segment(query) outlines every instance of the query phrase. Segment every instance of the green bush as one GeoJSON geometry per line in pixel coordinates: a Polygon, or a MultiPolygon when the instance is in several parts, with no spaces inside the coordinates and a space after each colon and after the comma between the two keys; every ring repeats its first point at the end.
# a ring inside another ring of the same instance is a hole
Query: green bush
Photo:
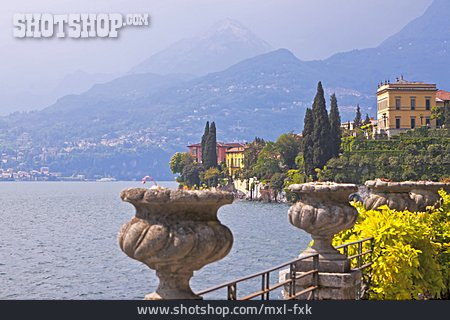
{"type": "MultiPolygon", "coordinates": [[[[438,209],[430,209],[426,212],[417,213],[406,211],[400,212],[389,209],[386,205],[375,210],[365,210],[361,203],[354,204],[359,212],[359,219],[353,228],[340,233],[333,241],[334,246],[369,237],[374,237],[374,247],[372,255],[373,264],[370,269],[371,281],[369,299],[396,300],[429,299],[448,298],[450,283],[450,196],[441,190],[442,206],[438,209]]],[[[355,248],[349,248],[349,255],[355,254],[355,248]]],[[[370,244],[365,243],[364,251],[370,249],[370,244]]],[[[365,256],[365,264],[369,258],[365,256]]]]}

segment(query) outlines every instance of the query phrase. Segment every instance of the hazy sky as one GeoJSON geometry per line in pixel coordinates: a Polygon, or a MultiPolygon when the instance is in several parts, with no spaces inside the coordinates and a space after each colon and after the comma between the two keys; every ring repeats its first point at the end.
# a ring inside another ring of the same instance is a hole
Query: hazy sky
{"type": "Polygon", "coordinates": [[[17,79],[28,79],[27,86],[42,85],[39,81],[44,74],[50,87],[66,74],[79,70],[95,73],[116,73],[126,71],[150,55],[178,40],[203,32],[214,23],[225,18],[231,18],[239,21],[276,48],[282,47],[290,49],[301,59],[323,59],[337,52],[376,46],[390,35],[398,31],[407,23],[424,12],[433,0],[248,0],[78,0],[74,1],[54,0],[17,0],[3,2],[0,11],[0,31],[1,85],[11,85],[11,90],[17,86],[17,79]],[[122,13],[148,13],[151,18],[151,26],[122,28],[118,39],[29,39],[19,39],[13,37],[12,15],[20,13],[122,13]]]}

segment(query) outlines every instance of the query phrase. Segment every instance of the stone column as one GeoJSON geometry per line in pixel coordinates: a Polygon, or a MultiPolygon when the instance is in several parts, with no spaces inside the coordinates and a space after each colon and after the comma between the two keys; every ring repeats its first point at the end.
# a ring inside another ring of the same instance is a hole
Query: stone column
{"type": "MultiPolygon", "coordinates": [[[[361,282],[361,271],[350,271],[350,261],[331,245],[334,235],[343,230],[353,227],[358,217],[358,211],[349,204],[349,197],[358,190],[356,185],[350,184],[322,183],[318,182],[290,186],[289,190],[297,195],[297,202],[289,209],[288,216],[291,224],[311,234],[314,244],[301,253],[300,257],[307,256],[311,254],[319,254],[319,288],[315,294],[315,299],[355,299],[360,290],[361,282]]],[[[298,263],[296,267],[300,274],[313,269],[313,259],[309,258],[298,263]]],[[[312,275],[296,281],[296,293],[312,285],[312,275]]],[[[280,280],[285,280],[289,275],[289,270],[282,270],[280,274],[280,280]]],[[[298,299],[306,299],[306,296],[302,296],[298,299]]]]}
{"type": "Polygon", "coordinates": [[[120,248],[130,257],[144,263],[150,268],[155,270],[160,281],[156,291],[145,296],[145,300],[178,299],[202,299],[193,293],[189,285],[193,272],[210,263],[220,260],[228,254],[232,247],[233,239],[232,232],[217,219],[217,212],[220,207],[233,202],[233,194],[225,192],[172,190],[159,187],[153,187],[149,189],[133,188],[124,190],[121,194],[122,200],[131,203],[136,209],[136,214],[131,221],[123,225],[118,237],[120,248]]]}
{"type": "Polygon", "coordinates": [[[369,195],[364,201],[364,207],[368,210],[375,209],[386,204],[390,209],[399,211],[408,210],[412,212],[416,212],[425,211],[427,206],[433,206],[439,203],[440,197],[438,191],[442,189],[450,191],[450,183],[440,183],[425,181],[388,182],[378,179],[371,181],[367,181],[365,184],[369,191],[369,195]]]}

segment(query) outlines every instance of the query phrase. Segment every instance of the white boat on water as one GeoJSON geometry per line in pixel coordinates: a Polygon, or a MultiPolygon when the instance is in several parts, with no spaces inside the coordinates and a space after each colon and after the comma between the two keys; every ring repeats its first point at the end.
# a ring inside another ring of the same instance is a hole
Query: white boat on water
{"type": "Polygon", "coordinates": [[[105,178],[98,179],[95,181],[100,182],[112,182],[117,181],[117,179],[109,177],[105,177],[105,178]]]}

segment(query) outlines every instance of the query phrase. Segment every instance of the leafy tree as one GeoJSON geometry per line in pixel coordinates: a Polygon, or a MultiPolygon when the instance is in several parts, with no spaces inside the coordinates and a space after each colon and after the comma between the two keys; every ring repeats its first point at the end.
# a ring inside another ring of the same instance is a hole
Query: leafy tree
{"type": "Polygon", "coordinates": [[[326,104],[324,96],[324,91],[321,82],[318,82],[317,92],[312,109],[314,121],[313,140],[313,156],[314,168],[322,168],[331,157],[330,142],[330,123],[326,107],[326,104]]]}
{"type": "Polygon", "coordinates": [[[444,118],[443,122],[445,127],[446,128],[448,133],[450,133],[450,103],[448,102],[446,102],[444,108],[444,118]]]}
{"type": "Polygon", "coordinates": [[[275,144],[281,156],[284,165],[289,169],[294,169],[296,166],[295,160],[301,150],[301,139],[298,135],[291,133],[287,134],[282,134],[277,140],[275,144]]]}
{"type": "Polygon", "coordinates": [[[204,169],[203,165],[195,162],[187,165],[183,168],[182,175],[184,183],[189,187],[200,186],[200,175],[204,170],[204,169]]]}
{"type": "Polygon", "coordinates": [[[182,173],[185,166],[194,162],[194,159],[192,155],[188,153],[184,153],[178,152],[174,154],[170,160],[169,165],[171,170],[174,174],[178,173],[182,173]]]}
{"type": "Polygon", "coordinates": [[[264,140],[257,137],[256,137],[254,141],[248,145],[244,152],[244,166],[245,168],[249,168],[256,164],[258,157],[259,154],[265,145],[265,141],[264,140]]]}
{"type": "Polygon", "coordinates": [[[356,110],[356,114],[354,120],[354,128],[359,128],[363,125],[362,124],[361,112],[360,107],[358,103],[356,110]]]}
{"type": "Polygon", "coordinates": [[[284,184],[285,178],[286,180],[287,174],[277,172],[273,174],[270,180],[270,186],[275,192],[275,201],[277,201],[277,194],[283,191],[284,184]]]}
{"type": "Polygon", "coordinates": [[[337,102],[336,96],[334,93],[331,97],[330,112],[329,119],[330,117],[330,142],[331,154],[333,158],[339,156],[342,133],[341,135],[341,119],[337,102]]]}
{"type": "Polygon", "coordinates": [[[266,144],[258,156],[257,164],[254,167],[254,172],[256,176],[260,179],[270,179],[273,174],[278,172],[282,172],[280,165],[280,157],[281,157],[277,148],[273,142],[267,142],[266,144]]]}
{"type": "Polygon", "coordinates": [[[206,142],[209,135],[210,130],[209,121],[207,121],[205,126],[204,133],[201,140],[202,160],[201,158],[202,163],[205,163],[205,160],[207,156],[207,153],[206,142]]]}
{"type": "Polygon", "coordinates": [[[307,108],[306,111],[304,120],[303,139],[302,149],[303,157],[304,171],[307,176],[311,176],[314,175],[314,161],[313,157],[314,151],[313,135],[314,127],[314,122],[313,113],[311,109],[307,108]]]}
{"type": "Polygon", "coordinates": [[[450,103],[448,102],[447,101],[443,107],[439,107],[437,106],[432,108],[432,119],[436,119],[438,126],[445,127],[450,134],[450,103]]]}
{"type": "Polygon", "coordinates": [[[220,172],[218,168],[211,168],[207,170],[200,173],[200,179],[209,187],[215,187],[219,184],[218,183],[220,176],[220,172]]]}
{"type": "Polygon", "coordinates": [[[217,146],[216,131],[216,127],[214,122],[212,122],[209,129],[209,133],[207,136],[205,143],[206,154],[205,159],[204,165],[206,169],[212,168],[213,167],[217,167],[217,146]]]}
{"type": "Polygon", "coordinates": [[[286,177],[284,187],[287,187],[293,184],[298,184],[305,183],[307,179],[306,178],[300,171],[301,170],[289,170],[286,177]]]}

